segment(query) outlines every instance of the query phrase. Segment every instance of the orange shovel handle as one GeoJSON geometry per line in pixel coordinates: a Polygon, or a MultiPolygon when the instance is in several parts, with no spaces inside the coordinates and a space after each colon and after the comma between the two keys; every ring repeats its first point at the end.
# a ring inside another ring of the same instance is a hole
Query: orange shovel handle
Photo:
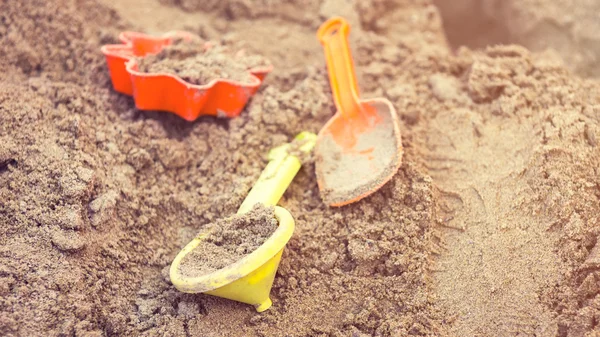
{"type": "Polygon", "coordinates": [[[343,117],[350,118],[357,116],[361,111],[361,106],[358,99],[359,94],[352,56],[348,44],[348,36],[350,28],[349,24],[342,18],[337,17],[330,19],[321,25],[316,35],[324,48],[330,83],[337,109],[341,113],[343,117]]]}

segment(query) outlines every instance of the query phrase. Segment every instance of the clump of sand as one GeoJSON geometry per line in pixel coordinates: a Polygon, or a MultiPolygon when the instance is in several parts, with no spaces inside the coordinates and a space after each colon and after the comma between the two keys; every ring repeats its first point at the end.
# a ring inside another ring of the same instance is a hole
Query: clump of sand
{"type": "Polygon", "coordinates": [[[268,207],[257,203],[251,210],[246,213],[223,219],[218,220],[214,223],[207,226],[208,234],[201,233],[202,237],[202,242],[182,259],[179,268],[181,274],[187,277],[198,277],[212,272],[237,262],[257,249],[274,233],[278,226],[274,213],[274,207],[268,207]]]}

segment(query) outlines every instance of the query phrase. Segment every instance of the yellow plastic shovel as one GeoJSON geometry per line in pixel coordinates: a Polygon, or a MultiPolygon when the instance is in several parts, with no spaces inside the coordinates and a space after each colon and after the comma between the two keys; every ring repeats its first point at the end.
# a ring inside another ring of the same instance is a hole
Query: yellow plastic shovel
{"type": "MultiPolygon", "coordinates": [[[[275,215],[280,225],[270,238],[255,251],[236,262],[217,271],[197,277],[187,277],[180,272],[180,264],[183,258],[200,244],[206,234],[202,234],[196,237],[181,250],[172,263],[170,269],[170,277],[173,284],[178,290],[188,293],[204,293],[254,305],[259,313],[271,307],[272,303],[269,297],[271,289],[284,247],[292,236],[295,224],[292,215],[285,209],[281,207],[275,207],[275,215]]],[[[271,150],[268,156],[269,162],[259,178],[238,210],[237,214],[247,213],[256,203],[262,203],[266,205],[276,205],[301,167],[301,162],[299,158],[291,153],[293,144],[285,144],[271,150]]],[[[315,145],[316,135],[309,132],[303,132],[295,137],[295,142],[301,144],[296,150],[309,153],[315,145]]]]}

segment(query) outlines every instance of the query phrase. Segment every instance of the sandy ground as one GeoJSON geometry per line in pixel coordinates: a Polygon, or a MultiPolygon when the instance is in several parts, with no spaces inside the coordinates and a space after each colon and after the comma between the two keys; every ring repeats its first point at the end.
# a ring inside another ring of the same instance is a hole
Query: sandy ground
{"type": "Polygon", "coordinates": [[[582,2],[578,10],[562,11],[561,1],[509,2],[482,1],[475,6],[437,7],[430,1],[289,1],[247,0],[198,2],[181,0],[105,1],[99,4],[90,1],[6,2],[0,4],[1,73],[0,94],[0,336],[235,336],[594,336],[600,333],[600,248],[596,245],[600,227],[600,87],[593,70],[597,59],[580,26],[593,16],[580,8],[594,8],[597,2],[582,2]],[[316,132],[334,112],[322,51],[314,35],[320,21],[341,13],[353,23],[352,42],[363,97],[388,97],[400,115],[405,153],[399,173],[375,195],[343,208],[328,208],[320,201],[313,164],[304,167],[280,203],[296,217],[296,231],[286,250],[272,293],[274,307],[262,315],[245,305],[208,296],[181,294],[168,282],[167,268],[178,250],[207,223],[233,214],[266,163],[266,151],[304,130],[316,132]],[[99,46],[116,41],[119,30],[134,30],[157,33],[184,28],[207,39],[235,41],[268,58],[276,68],[239,118],[228,120],[204,118],[190,124],[168,113],[136,111],[130,98],[112,91],[99,46]],[[569,32],[548,34],[543,25],[532,33],[518,22],[533,8],[542,21],[567,22],[552,28],[569,32]],[[473,21],[490,24],[476,34],[467,34],[466,9],[478,8],[473,21]],[[567,40],[581,57],[569,58],[557,36],[567,40]],[[539,54],[515,45],[491,46],[497,43],[522,43],[539,54]],[[545,38],[543,48],[527,43],[545,38]]]}
{"type": "Polygon", "coordinates": [[[466,0],[451,1],[436,0],[436,4],[440,9],[445,23],[444,27],[451,44],[455,47],[466,45],[472,47],[483,47],[490,44],[509,43],[518,43],[538,52],[548,51],[561,58],[567,68],[584,77],[600,77],[600,20],[598,16],[600,9],[600,2],[593,0],[466,0]]]}

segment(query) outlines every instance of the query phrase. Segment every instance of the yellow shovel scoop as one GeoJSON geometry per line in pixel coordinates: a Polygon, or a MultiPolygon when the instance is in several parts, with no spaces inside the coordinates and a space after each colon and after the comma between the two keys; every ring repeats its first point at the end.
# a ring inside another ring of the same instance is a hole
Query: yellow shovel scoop
{"type": "MultiPolygon", "coordinates": [[[[255,251],[236,262],[216,271],[197,277],[192,277],[182,274],[180,266],[181,262],[186,255],[191,252],[201,243],[206,234],[202,234],[196,237],[181,250],[175,258],[170,267],[170,278],[173,284],[178,290],[188,293],[203,293],[254,305],[259,313],[271,307],[272,303],[269,297],[271,289],[284,247],[292,236],[295,224],[292,215],[285,209],[281,207],[275,207],[275,216],[278,221],[278,227],[272,235],[255,251]]],[[[308,132],[303,132],[296,136],[294,142],[280,146],[271,150],[268,156],[269,162],[257,181],[240,207],[237,214],[242,214],[250,211],[255,204],[276,205],[301,167],[301,160],[294,154],[303,152],[309,153],[315,145],[316,135],[308,132]]]]}

